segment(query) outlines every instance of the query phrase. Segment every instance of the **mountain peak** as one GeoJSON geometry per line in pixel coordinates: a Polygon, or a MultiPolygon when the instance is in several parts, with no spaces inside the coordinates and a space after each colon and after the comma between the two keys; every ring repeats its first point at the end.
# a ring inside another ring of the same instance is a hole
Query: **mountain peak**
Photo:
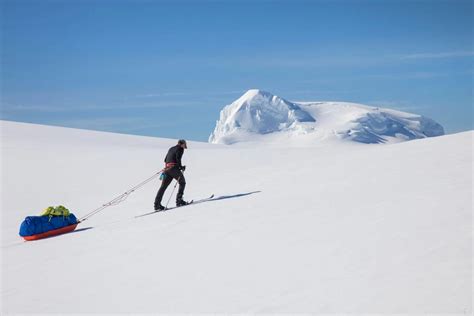
{"type": "Polygon", "coordinates": [[[284,141],[297,142],[302,139],[306,142],[319,143],[324,140],[346,140],[364,143],[378,143],[397,142],[420,138],[444,135],[443,126],[428,118],[414,114],[353,103],[341,102],[291,102],[269,92],[258,89],[250,89],[238,99],[221,110],[219,119],[214,130],[209,138],[209,142],[228,144],[248,141],[275,142],[284,141]]]}
{"type": "Polygon", "coordinates": [[[255,106],[259,104],[262,105],[266,103],[272,103],[276,102],[283,101],[286,103],[290,103],[289,102],[278,97],[269,92],[263,90],[257,89],[250,89],[234,102],[234,103],[239,105],[241,106],[247,104],[255,106]]]}
{"type": "MultiPolygon", "coordinates": [[[[210,142],[221,142],[222,138],[234,133],[267,134],[282,130],[289,128],[298,122],[315,122],[314,118],[306,112],[302,111],[298,105],[265,91],[257,89],[250,89],[238,99],[231,104],[226,106],[221,112],[219,121],[217,121],[216,127],[209,139],[210,142]]],[[[224,143],[233,143],[233,139],[228,139],[224,143]]]]}
{"type": "Polygon", "coordinates": [[[250,89],[242,95],[241,98],[246,99],[252,99],[255,97],[260,96],[267,97],[271,97],[275,96],[271,93],[260,89],[250,89]]]}

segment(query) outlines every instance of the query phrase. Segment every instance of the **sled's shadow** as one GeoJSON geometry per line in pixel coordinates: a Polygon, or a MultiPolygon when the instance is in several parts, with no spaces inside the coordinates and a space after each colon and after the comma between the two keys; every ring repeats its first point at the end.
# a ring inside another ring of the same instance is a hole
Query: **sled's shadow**
{"type": "Polygon", "coordinates": [[[69,232],[69,234],[73,234],[79,232],[85,231],[88,230],[93,229],[93,227],[87,227],[83,228],[77,229],[71,232],[69,232]]]}

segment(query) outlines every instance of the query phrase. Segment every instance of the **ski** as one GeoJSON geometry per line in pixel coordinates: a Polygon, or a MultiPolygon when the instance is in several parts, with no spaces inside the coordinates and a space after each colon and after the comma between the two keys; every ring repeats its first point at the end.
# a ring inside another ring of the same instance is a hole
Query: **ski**
{"type": "Polygon", "coordinates": [[[171,207],[167,208],[163,210],[158,210],[135,216],[135,218],[137,218],[149,215],[174,209],[179,208],[185,207],[193,204],[197,204],[205,202],[210,201],[214,198],[214,194],[213,194],[207,198],[202,199],[194,201],[195,200],[191,200],[187,205],[171,207]]]}
{"type": "Polygon", "coordinates": [[[191,205],[192,204],[197,204],[213,200],[214,196],[214,194],[213,193],[210,197],[194,201],[195,200],[190,201],[189,204],[181,206],[177,206],[164,209],[167,210],[171,210],[177,208],[179,208],[191,205]]]}

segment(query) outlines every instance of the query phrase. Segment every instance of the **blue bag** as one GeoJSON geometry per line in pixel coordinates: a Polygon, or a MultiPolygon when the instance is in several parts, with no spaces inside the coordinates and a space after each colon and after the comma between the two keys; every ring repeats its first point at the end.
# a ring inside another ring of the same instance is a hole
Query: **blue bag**
{"type": "Polygon", "coordinates": [[[67,226],[72,225],[77,223],[77,218],[72,213],[67,216],[29,216],[25,218],[20,227],[19,235],[23,237],[24,236],[29,236],[44,233],[48,231],[58,229],[67,226]]]}

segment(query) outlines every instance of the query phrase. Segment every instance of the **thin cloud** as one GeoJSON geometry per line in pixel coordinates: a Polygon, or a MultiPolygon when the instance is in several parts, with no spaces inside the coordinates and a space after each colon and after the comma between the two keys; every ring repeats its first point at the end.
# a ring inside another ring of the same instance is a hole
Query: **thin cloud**
{"type": "Polygon", "coordinates": [[[339,67],[337,68],[352,67],[364,67],[377,66],[387,62],[386,58],[370,56],[300,56],[296,55],[285,57],[273,57],[263,56],[259,58],[252,58],[248,60],[244,60],[240,62],[241,64],[254,67],[262,67],[271,68],[275,67],[282,68],[332,68],[339,67]]]}
{"type": "Polygon", "coordinates": [[[44,105],[32,105],[12,104],[1,104],[2,112],[27,112],[31,111],[36,112],[67,112],[69,111],[67,107],[54,106],[44,105]]]}
{"type": "Polygon", "coordinates": [[[474,51],[456,51],[452,52],[446,52],[426,53],[422,53],[410,54],[399,57],[402,59],[431,59],[446,58],[450,58],[469,57],[474,56],[474,51]]]}
{"type": "Polygon", "coordinates": [[[406,54],[355,54],[348,55],[335,53],[334,55],[311,55],[296,53],[290,53],[285,56],[243,56],[239,58],[229,59],[218,59],[216,58],[208,62],[214,66],[231,66],[240,65],[244,67],[277,68],[291,68],[295,69],[302,68],[345,68],[352,67],[359,68],[380,66],[400,63],[401,61],[414,60],[470,57],[474,56],[474,51],[453,51],[451,52],[430,52],[406,54]]]}
{"type": "Polygon", "coordinates": [[[370,101],[362,102],[362,103],[373,106],[377,107],[386,108],[402,111],[414,112],[426,109],[428,108],[427,106],[415,105],[411,104],[413,103],[409,101],[404,101],[384,100],[373,100],[375,101],[370,101]]]}
{"type": "Polygon", "coordinates": [[[60,125],[76,128],[95,130],[108,131],[120,130],[121,131],[134,131],[146,127],[148,128],[153,127],[157,128],[160,124],[151,124],[147,118],[141,117],[108,117],[106,118],[99,118],[77,119],[61,120],[60,122],[56,122],[60,125]]]}
{"type": "Polygon", "coordinates": [[[189,92],[185,91],[181,92],[160,92],[144,94],[137,95],[134,97],[139,98],[158,98],[162,97],[181,96],[212,96],[227,95],[243,93],[246,91],[244,90],[235,90],[231,91],[209,92],[189,92]]]}
{"type": "Polygon", "coordinates": [[[202,105],[204,102],[196,101],[169,101],[165,102],[155,102],[147,104],[130,104],[108,105],[33,105],[11,104],[2,104],[2,112],[38,112],[53,113],[62,112],[60,113],[69,112],[81,112],[94,111],[117,110],[140,109],[148,109],[168,107],[181,107],[202,105]]]}
{"type": "Polygon", "coordinates": [[[419,80],[441,78],[457,76],[472,75],[473,70],[467,70],[465,71],[459,71],[455,72],[451,71],[447,72],[440,72],[418,71],[414,71],[399,73],[393,73],[389,72],[383,73],[370,73],[358,75],[350,75],[340,78],[328,78],[321,80],[317,79],[305,80],[300,81],[300,83],[309,84],[313,84],[328,83],[332,84],[343,81],[351,81],[361,79],[389,80],[419,80]]]}
{"type": "Polygon", "coordinates": [[[408,73],[391,74],[393,73],[379,74],[370,74],[360,77],[371,79],[429,79],[449,76],[452,74],[446,73],[424,72],[406,72],[408,73]]]}
{"type": "Polygon", "coordinates": [[[159,97],[178,96],[182,96],[189,95],[188,93],[184,92],[163,92],[159,93],[153,93],[138,95],[135,97],[140,98],[151,98],[159,97]]]}

